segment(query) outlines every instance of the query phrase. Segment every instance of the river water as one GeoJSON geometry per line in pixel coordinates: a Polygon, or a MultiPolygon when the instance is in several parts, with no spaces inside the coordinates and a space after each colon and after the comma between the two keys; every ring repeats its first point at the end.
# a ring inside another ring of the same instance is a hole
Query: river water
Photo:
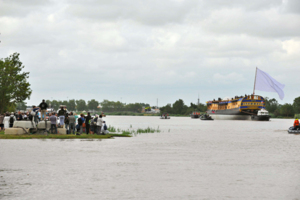
{"type": "Polygon", "coordinates": [[[177,199],[300,199],[300,135],[287,134],[287,129],[293,124],[293,120],[273,119],[269,122],[245,121],[204,121],[182,117],[173,117],[169,120],[162,120],[157,117],[141,117],[109,116],[105,118],[108,125],[125,129],[132,127],[133,129],[151,127],[160,129],[161,133],[153,133],[143,134],[130,138],[120,138],[101,140],[0,140],[0,199],[35,199],[40,200],[59,199],[177,199]]]}

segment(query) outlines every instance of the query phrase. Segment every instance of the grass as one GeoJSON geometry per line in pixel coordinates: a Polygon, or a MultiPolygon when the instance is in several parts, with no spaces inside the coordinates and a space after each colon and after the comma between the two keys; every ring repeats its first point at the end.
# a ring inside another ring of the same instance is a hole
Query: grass
{"type": "Polygon", "coordinates": [[[76,135],[70,134],[66,135],[62,134],[50,134],[46,135],[42,134],[31,134],[13,135],[6,135],[5,136],[4,131],[0,131],[0,139],[107,139],[117,137],[130,137],[130,135],[122,134],[113,134],[115,133],[104,135],[100,135],[92,134],[94,135],[86,134],[76,135]]]}
{"type": "Polygon", "coordinates": [[[132,129],[132,125],[130,125],[130,129],[125,130],[118,128],[112,127],[114,126],[109,126],[108,129],[110,132],[117,132],[122,134],[120,135],[135,135],[143,133],[150,133],[161,132],[158,125],[157,129],[152,128],[148,127],[144,129],[139,128],[135,130],[136,129],[132,129]]]}
{"type": "Polygon", "coordinates": [[[0,139],[107,139],[117,137],[130,137],[134,135],[135,136],[139,134],[146,133],[150,133],[161,132],[158,125],[157,129],[152,128],[148,127],[144,129],[139,128],[135,130],[136,129],[132,129],[132,125],[130,125],[130,129],[125,130],[111,126],[108,127],[109,134],[104,135],[100,135],[92,134],[94,135],[86,134],[77,135],[69,134],[68,135],[62,134],[47,134],[49,135],[43,134],[32,134],[12,135],[6,135],[5,136],[4,131],[0,131],[0,139]]]}

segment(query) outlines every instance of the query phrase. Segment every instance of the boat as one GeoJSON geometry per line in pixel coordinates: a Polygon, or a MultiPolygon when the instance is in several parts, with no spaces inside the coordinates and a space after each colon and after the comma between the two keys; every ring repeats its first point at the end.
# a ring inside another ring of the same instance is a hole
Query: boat
{"type": "MultiPolygon", "coordinates": [[[[270,121],[270,116],[267,110],[265,110],[265,102],[263,97],[255,94],[256,86],[258,90],[266,91],[270,91],[274,86],[276,84],[282,85],[267,74],[259,69],[259,74],[258,72],[258,68],[256,68],[253,93],[250,95],[240,96],[236,96],[232,98],[227,98],[223,99],[219,98],[216,101],[215,99],[211,101],[206,102],[207,104],[207,114],[211,115],[214,119],[231,120],[247,120],[266,121],[270,121]],[[257,73],[259,78],[257,80],[257,73]],[[258,86],[255,85],[258,84],[258,86]]],[[[279,97],[283,96],[283,92],[282,90],[279,97]]]]}
{"type": "Polygon", "coordinates": [[[268,111],[264,109],[262,109],[258,111],[257,114],[258,115],[253,115],[251,116],[251,120],[260,121],[268,121],[270,120],[270,116],[268,111]]]}
{"type": "Polygon", "coordinates": [[[297,130],[294,130],[294,126],[293,126],[288,129],[288,133],[293,134],[299,134],[300,133],[300,129],[298,127],[297,130]]]}
{"type": "Polygon", "coordinates": [[[196,119],[200,117],[201,113],[199,112],[194,112],[191,114],[190,115],[192,119],[196,119]]]}
{"type": "Polygon", "coordinates": [[[218,98],[218,100],[214,100],[206,102],[207,104],[207,114],[212,115],[213,119],[220,120],[249,120],[253,117],[253,120],[261,120],[268,121],[270,117],[268,117],[262,116],[258,117],[259,111],[262,111],[259,113],[264,113],[265,105],[264,99],[262,96],[256,95],[247,95],[243,96],[236,96],[230,99],[225,99],[218,98]]]}
{"type": "Polygon", "coordinates": [[[204,114],[206,115],[202,115],[200,116],[200,120],[214,120],[211,116],[204,114]]]}
{"type": "Polygon", "coordinates": [[[160,117],[160,119],[170,119],[170,117],[166,112],[164,115],[163,113],[160,117]]]}

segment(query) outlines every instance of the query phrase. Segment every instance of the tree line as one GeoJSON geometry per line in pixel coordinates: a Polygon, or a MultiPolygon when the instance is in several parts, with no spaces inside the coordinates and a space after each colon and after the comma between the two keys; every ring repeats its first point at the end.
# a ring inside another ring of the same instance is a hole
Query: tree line
{"type": "MultiPolygon", "coordinates": [[[[80,99],[78,100],[72,99],[68,100],[46,100],[47,105],[57,111],[61,105],[62,105],[66,106],[69,111],[91,111],[98,112],[96,111],[111,112],[118,112],[122,111],[131,112],[135,112],[139,113],[141,112],[143,107],[149,107],[150,105],[146,103],[130,103],[126,104],[119,101],[114,101],[104,100],[100,102],[94,99],[87,101],[80,99]]],[[[19,102],[21,103],[17,103],[16,108],[18,110],[25,110],[27,106],[25,102],[19,102]]]]}
{"type": "Polygon", "coordinates": [[[266,110],[268,110],[270,114],[274,116],[271,117],[294,117],[295,114],[300,114],[300,97],[295,98],[293,102],[293,104],[286,103],[282,105],[278,103],[278,101],[274,98],[270,99],[267,97],[265,97],[266,110]]]}
{"type": "Polygon", "coordinates": [[[199,103],[199,105],[191,103],[190,102],[190,106],[185,105],[184,101],[181,99],[180,99],[176,101],[171,105],[172,104],[167,104],[166,106],[160,107],[160,112],[162,113],[166,113],[180,115],[189,115],[193,112],[195,111],[198,112],[204,112],[207,110],[207,106],[201,103],[199,103]]]}

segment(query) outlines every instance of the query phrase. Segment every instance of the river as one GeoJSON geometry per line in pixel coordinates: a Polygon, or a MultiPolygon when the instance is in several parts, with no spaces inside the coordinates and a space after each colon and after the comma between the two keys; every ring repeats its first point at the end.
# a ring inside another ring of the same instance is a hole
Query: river
{"type": "Polygon", "coordinates": [[[162,120],[156,117],[106,116],[105,120],[107,124],[124,129],[131,128],[158,128],[162,131],[158,133],[144,133],[131,138],[120,138],[100,140],[0,140],[0,199],[26,199],[30,200],[71,199],[131,199],[135,200],[146,199],[196,199],[300,199],[300,135],[287,134],[287,129],[293,124],[293,120],[279,119],[273,119],[268,122],[246,121],[205,121],[183,117],[173,117],[169,120],[162,120]]]}

